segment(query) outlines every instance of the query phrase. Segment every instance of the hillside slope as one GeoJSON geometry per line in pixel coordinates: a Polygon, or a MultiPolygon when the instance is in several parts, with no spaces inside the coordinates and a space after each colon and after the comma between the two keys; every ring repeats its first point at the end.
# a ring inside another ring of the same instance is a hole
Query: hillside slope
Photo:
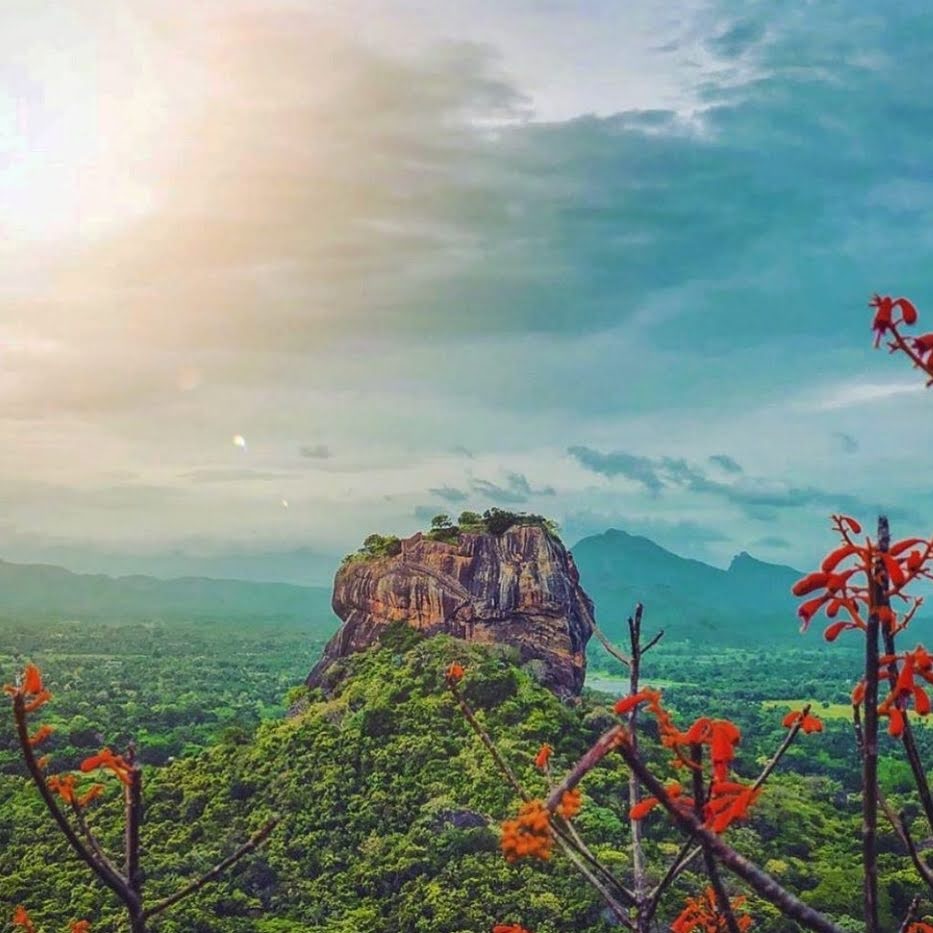
{"type": "Polygon", "coordinates": [[[597,622],[612,638],[628,637],[623,625],[636,602],[644,602],[651,627],[664,627],[669,641],[691,639],[714,643],[743,644],[790,642],[798,638],[797,601],[791,596],[790,587],[803,574],[789,567],[761,562],[744,552],[735,557],[727,571],[673,554],[648,539],[614,529],[579,541],[572,550],[582,582],[597,606],[597,622]]]}
{"type": "MultiPolygon", "coordinates": [[[[328,701],[312,693],[301,716],[261,727],[252,740],[237,735],[199,756],[146,772],[146,817],[143,840],[148,887],[153,897],[170,893],[182,878],[205,871],[275,812],[283,817],[267,848],[159,922],[160,933],[490,933],[494,922],[521,922],[535,933],[612,933],[600,903],[559,855],[550,862],[506,863],[498,848],[498,822],[516,813],[516,798],[460,715],[443,685],[443,670],[455,658],[468,668],[462,689],[532,794],[542,794],[546,783],[531,761],[542,740],[555,745],[554,768],[562,773],[613,719],[603,699],[586,696],[579,708],[568,708],[514,663],[516,658],[443,636],[424,639],[406,628],[387,629],[381,645],[342,660],[343,674],[328,701]]],[[[784,776],[773,779],[750,824],[735,831],[734,841],[759,860],[773,859],[815,906],[845,911],[848,886],[816,888],[829,866],[844,873],[856,854],[856,807],[825,807],[834,785],[824,778],[784,776]]],[[[59,929],[73,916],[90,916],[100,929],[117,929],[108,897],[65,850],[42,813],[34,791],[17,778],[0,780],[0,903],[28,902],[45,929],[59,929]]],[[[630,858],[626,814],[627,776],[619,758],[609,758],[584,781],[584,805],[577,825],[603,858],[625,874],[630,858]]],[[[646,856],[653,881],[678,846],[662,815],[647,822],[646,856]]],[[[668,924],[686,897],[703,889],[703,879],[685,872],[661,909],[668,924]]],[[[789,933],[790,927],[754,899],[750,903],[760,933],[789,933]]],[[[118,806],[115,787],[95,821],[107,826],[118,806]]],[[[784,734],[772,713],[773,735],[762,736],[770,749],[784,734]]],[[[746,767],[755,769],[756,747],[748,747],[746,767]]],[[[670,755],[659,753],[654,766],[663,769],[670,755]]],[[[118,836],[104,842],[119,852],[118,836]]]]}
{"type": "Polygon", "coordinates": [[[100,619],[125,617],[134,619],[175,617],[206,618],[302,619],[319,622],[323,631],[329,632],[336,628],[337,621],[330,608],[330,591],[322,587],[304,587],[278,583],[260,583],[192,577],[165,580],[141,575],[118,577],[74,573],[53,565],[12,563],[0,560],[0,615],[57,615],[72,618],[91,617],[100,619]]]}

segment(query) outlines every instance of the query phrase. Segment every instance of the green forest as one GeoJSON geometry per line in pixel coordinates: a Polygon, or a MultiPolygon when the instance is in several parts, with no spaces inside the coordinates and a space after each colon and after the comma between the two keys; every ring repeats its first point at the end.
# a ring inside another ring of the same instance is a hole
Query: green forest
{"type": "MultiPolygon", "coordinates": [[[[499,824],[514,813],[515,800],[483,746],[464,722],[444,685],[444,670],[454,660],[466,668],[462,689],[483,724],[529,786],[544,791],[532,759],[543,742],[554,745],[554,769],[568,768],[615,718],[611,704],[628,690],[622,667],[592,642],[588,688],[577,708],[562,704],[533,680],[507,649],[487,650],[445,637],[423,639],[404,627],[391,627],[378,647],[342,662],[330,698],[297,687],[322,644],[301,630],[262,630],[248,624],[57,624],[19,619],[2,624],[3,670],[12,671],[27,655],[41,667],[54,698],[42,719],[58,727],[47,747],[58,769],[68,769],[106,743],[118,747],[135,735],[143,764],[146,808],[142,842],[146,887],[159,896],[213,865],[273,814],[285,816],[262,849],[157,922],[164,933],[426,932],[477,933],[508,920],[540,933],[616,930],[596,893],[581,884],[564,859],[507,864],[499,848],[499,824]],[[283,716],[297,702],[302,713],[283,716]]],[[[698,643],[660,643],[645,659],[644,682],[663,688],[667,705],[685,722],[701,714],[731,718],[745,735],[735,771],[752,777],[785,737],[781,722],[786,711],[812,701],[825,729],[793,744],[748,821],[730,831],[730,842],[847,929],[861,930],[852,870],[859,857],[860,788],[847,685],[858,672],[857,651],[825,644],[815,632],[794,650],[708,650],[698,643]]],[[[21,769],[9,715],[0,725],[0,902],[9,907],[26,902],[34,921],[50,932],[79,917],[93,917],[95,930],[119,929],[120,907],[67,849],[21,769]]],[[[609,758],[586,778],[578,826],[602,861],[624,874],[630,867],[627,772],[622,760],[609,758]]],[[[920,882],[891,831],[882,834],[879,861],[884,929],[895,929],[920,882]]],[[[880,781],[896,807],[916,808],[910,774],[892,739],[882,737],[880,781]]],[[[680,843],[662,813],[646,818],[648,876],[654,879],[680,843]]],[[[700,864],[678,877],[660,910],[668,923],[704,884],[700,864]]],[[[111,787],[92,817],[105,843],[118,852],[119,790],[111,787]]],[[[747,904],[759,930],[775,933],[797,928],[753,896],[747,904]]],[[[933,731],[919,729],[925,758],[933,757],[933,731]]],[[[654,745],[649,758],[662,763],[664,754],[654,745]]]]}

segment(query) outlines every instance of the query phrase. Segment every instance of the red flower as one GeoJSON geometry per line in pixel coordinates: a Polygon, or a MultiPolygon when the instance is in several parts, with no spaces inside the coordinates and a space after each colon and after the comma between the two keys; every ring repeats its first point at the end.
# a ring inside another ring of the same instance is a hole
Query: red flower
{"type": "Polygon", "coordinates": [[[114,755],[109,748],[104,748],[98,755],[89,757],[81,763],[80,768],[82,772],[88,772],[100,768],[108,769],[124,784],[129,785],[131,780],[130,775],[132,767],[122,756],[114,755]]]}
{"type": "Polygon", "coordinates": [[[90,933],[91,929],[89,921],[85,920],[78,921],[72,921],[70,927],[70,933],[90,933]]]}
{"type": "MultiPolygon", "coordinates": [[[[630,808],[629,817],[634,820],[641,820],[656,807],[660,804],[659,798],[650,796],[644,798],[636,804],[630,808]]],[[[668,797],[677,802],[679,806],[692,809],[694,804],[693,799],[682,797],[682,785],[678,782],[672,782],[667,785],[666,790],[668,797]]]]}
{"type": "Polygon", "coordinates": [[[501,846],[507,861],[512,862],[525,857],[530,857],[546,860],[550,858],[552,842],[550,826],[550,814],[546,806],[539,800],[532,800],[523,804],[516,819],[503,822],[502,829],[501,846]]]}
{"type": "Polygon", "coordinates": [[[535,766],[541,770],[546,770],[548,766],[551,755],[553,751],[552,747],[548,744],[544,742],[541,746],[535,757],[534,762],[535,766]]]}
{"type": "MultiPolygon", "coordinates": [[[[671,933],[727,933],[729,927],[726,918],[720,913],[715,893],[709,886],[701,897],[687,899],[684,909],[671,925],[671,933]]],[[[752,924],[752,918],[747,915],[735,916],[739,930],[743,933],[749,929],[752,924]]],[[[744,905],[746,899],[742,897],[730,898],[730,903],[734,913],[744,905]]]]}
{"type": "Polygon", "coordinates": [[[517,924],[500,924],[493,927],[492,933],[531,933],[527,929],[517,924]]]}
{"type": "Polygon", "coordinates": [[[807,734],[823,731],[823,725],[820,719],[808,713],[804,714],[802,710],[798,711],[791,711],[785,716],[782,722],[783,726],[789,728],[800,722],[802,730],[807,734]]]}
{"type": "Polygon", "coordinates": [[[574,788],[565,792],[562,796],[561,801],[557,808],[557,812],[566,820],[571,820],[578,814],[582,806],[582,797],[579,788],[574,788]]]}
{"type": "Polygon", "coordinates": [[[762,789],[735,782],[723,781],[716,781],[712,784],[710,796],[705,807],[705,816],[713,832],[722,833],[736,820],[747,818],[749,808],[757,799],[762,789]]]}
{"type": "Polygon", "coordinates": [[[20,684],[16,686],[8,684],[3,686],[3,691],[12,697],[20,697],[27,701],[24,706],[25,712],[29,713],[34,711],[49,701],[52,697],[51,693],[44,689],[40,672],[37,666],[31,663],[26,665],[22,675],[20,684]]]}
{"type": "Polygon", "coordinates": [[[51,736],[54,731],[54,727],[47,725],[42,725],[33,735],[29,737],[29,744],[34,747],[38,746],[51,736]]]}
{"type": "Polygon", "coordinates": [[[21,905],[14,910],[12,918],[13,925],[19,927],[27,933],[37,933],[37,929],[31,920],[25,907],[21,905]]]}
{"type": "Polygon", "coordinates": [[[906,298],[893,299],[888,296],[880,296],[876,294],[868,305],[876,310],[873,321],[872,328],[876,335],[875,347],[879,346],[881,338],[887,331],[895,329],[898,324],[902,323],[912,326],[917,322],[918,314],[915,306],[906,298]],[[902,317],[898,320],[894,320],[894,309],[900,309],[902,317]]]}
{"type": "Polygon", "coordinates": [[[445,676],[449,684],[456,684],[462,679],[465,673],[465,670],[459,662],[452,662],[446,670],[445,676]]]}

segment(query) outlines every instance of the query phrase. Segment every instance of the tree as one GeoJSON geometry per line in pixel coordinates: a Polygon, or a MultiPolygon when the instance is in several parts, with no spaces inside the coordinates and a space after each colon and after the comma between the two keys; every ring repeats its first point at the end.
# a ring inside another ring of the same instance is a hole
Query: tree
{"type": "MultiPolygon", "coordinates": [[[[689,899],[670,929],[676,933],[742,933],[752,921],[740,912],[742,901],[729,893],[721,870],[731,873],[790,920],[816,933],[845,933],[839,925],[813,909],[762,868],[738,852],[723,837],[732,825],[746,818],[762,792],[766,779],[799,733],[821,732],[822,725],[807,706],[784,717],[788,735],[755,782],[741,781],[732,769],[742,734],[731,721],[701,716],[685,728],[679,727],[658,690],[639,687],[641,609],[629,621],[632,644],[630,657],[601,641],[631,671],[630,692],[614,705],[620,721],[610,726],[557,783],[549,779],[550,745],[543,745],[534,762],[548,774],[550,790],[545,799],[532,798],[483,727],[459,688],[466,673],[458,663],[447,668],[446,683],[462,712],[522,801],[516,818],[503,822],[501,843],[506,859],[549,858],[556,843],[583,877],[600,894],[621,926],[640,933],[652,930],[657,893],[679,873],[686,861],[702,856],[709,885],[701,895],[689,899]],[[634,879],[627,884],[589,849],[572,823],[582,804],[580,783],[609,755],[618,752],[632,773],[629,794],[634,879]],[[639,823],[654,809],[664,810],[684,838],[683,847],[653,892],[645,893],[639,823]],[[635,719],[640,709],[655,720],[659,741],[690,781],[662,780],[639,743],[635,719]]],[[[860,634],[864,641],[864,675],[851,692],[853,719],[861,777],[862,817],[862,910],[865,933],[882,933],[878,880],[878,815],[881,811],[893,827],[920,878],[933,892],[933,870],[919,851],[909,819],[889,805],[878,783],[878,722],[886,718],[889,734],[900,741],[925,817],[924,835],[933,831],[933,797],[908,714],[927,716],[933,706],[928,690],[933,683],[933,655],[921,645],[909,651],[898,650],[896,638],[908,628],[922,600],[906,591],[911,582],[933,578],[933,538],[911,537],[892,543],[887,517],[879,516],[876,537],[860,539],[862,526],[851,516],[833,515],[833,528],[841,540],[815,571],[794,584],[793,595],[805,599],[798,612],[805,630],[820,612],[829,618],[824,638],[833,643],[845,632],[860,634]]],[[[933,333],[907,343],[899,328],[916,324],[918,313],[911,301],[875,295],[871,302],[876,347],[887,333],[891,351],[904,353],[933,380],[933,333]]],[[[920,894],[916,895],[900,927],[901,933],[933,933],[933,925],[919,919],[920,894]]],[[[507,517],[492,510],[484,515],[491,531],[507,517]]]]}
{"type": "MultiPolygon", "coordinates": [[[[29,663],[16,683],[2,688],[11,699],[16,733],[25,766],[51,817],[77,857],[85,863],[97,879],[114,893],[125,907],[129,933],[147,933],[147,922],[198,891],[221,875],[226,869],[262,845],[275,827],[277,820],[270,820],[237,850],[203,875],[184,884],[173,894],[152,904],[145,901],[140,860],[140,827],[143,816],[143,774],[133,744],[120,756],[105,748],[81,762],[80,773],[48,774],[49,756],[36,757],[36,751],[52,734],[53,728],[47,724],[30,731],[29,718],[53,698],[44,686],[41,673],[35,665],[29,663]],[[115,778],[121,786],[124,800],[124,864],[119,868],[105,851],[87,818],[88,811],[106,792],[106,785],[98,781],[82,784],[88,774],[115,778]]],[[[12,922],[28,933],[36,933],[25,907],[19,906],[12,922]]],[[[90,933],[89,921],[82,920],[72,923],[72,933],[90,933]]]]}

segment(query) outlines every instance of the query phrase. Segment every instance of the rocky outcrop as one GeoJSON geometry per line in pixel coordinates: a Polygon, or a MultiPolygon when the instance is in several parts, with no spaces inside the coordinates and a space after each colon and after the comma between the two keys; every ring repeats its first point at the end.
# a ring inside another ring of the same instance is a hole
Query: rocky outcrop
{"type": "Polygon", "coordinates": [[[306,683],[318,687],[333,661],[374,644],[386,624],[401,621],[427,634],[446,633],[475,643],[512,645],[545,685],[564,698],[579,695],[585,676],[585,647],[593,629],[593,604],[580,585],[573,557],[558,540],[539,525],[519,524],[500,534],[462,532],[453,542],[434,540],[419,533],[401,542],[400,554],[370,559],[356,559],[345,562],[336,575],[332,606],[344,623],[328,644],[306,683]]]}

